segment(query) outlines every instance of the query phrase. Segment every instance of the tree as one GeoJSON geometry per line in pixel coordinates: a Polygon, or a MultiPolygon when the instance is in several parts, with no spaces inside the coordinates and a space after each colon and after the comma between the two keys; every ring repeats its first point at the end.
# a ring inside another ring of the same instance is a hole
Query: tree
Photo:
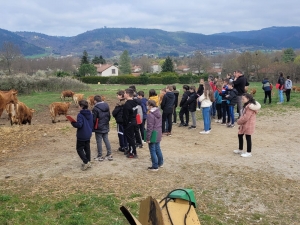
{"type": "Polygon", "coordinates": [[[92,64],[82,64],[79,69],[79,76],[93,76],[97,75],[97,71],[96,67],[92,64]]]}
{"type": "Polygon", "coordinates": [[[11,72],[12,64],[16,59],[20,57],[21,54],[19,49],[18,46],[17,46],[10,42],[4,42],[2,46],[1,53],[0,51],[0,56],[4,62],[8,70],[9,75],[11,75],[11,72]]]}
{"type": "Polygon", "coordinates": [[[131,74],[131,60],[130,58],[127,50],[125,50],[120,57],[119,62],[119,68],[122,74],[131,74]]]}
{"type": "Polygon", "coordinates": [[[171,58],[168,56],[164,62],[162,66],[162,72],[173,72],[174,70],[174,66],[171,58]]]}
{"type": "Polygon", "coordinates": [[[89,64],[88,54],[86,50],[84,50],[83,55],[81,58],[81,64],[79,65],[88,64],[89,64]]]}
{"type": "Polygon", "coordinates": [[[206,68],[208,64],[208,61],[205,57],[200,51],[196,51],[192,59],[190,60],[189,65],[192,68],[198,71],[199,76],[200,75],[200,71],[206,68]]]}
{"type": "Polygon", "coordinates": [[[94,57],[92,61],[93,64],[106,64],[106,61],[102,56],[101,54],[98,58],[98,56],[94,56],[94,57]]]}
{"type": "Polygon", "coordinates": [[[144,56],[138,60],[138,63],[141,67],[142,71],[146,73],[150,73],[152,68],[151,67],[151,60],[146,56],[144,56]]]}
{"type": "Polygon", "coordinates": [[[293,49],[291,48],[289,48],[283,51],[283,53],[282,58],[283,62],[287,63],[289,62],[293,62],[296,56],[296,55],[293,49]]]}

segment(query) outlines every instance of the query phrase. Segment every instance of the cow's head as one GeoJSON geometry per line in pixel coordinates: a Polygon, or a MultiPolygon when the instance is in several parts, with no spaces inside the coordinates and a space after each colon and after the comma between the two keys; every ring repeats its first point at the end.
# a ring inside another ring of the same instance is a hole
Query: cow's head
{"type": "Polygon", "coordinates": [[[10,102],[14,104],[17,104],[18,102],[18,98],[17,97],[18,91],[14,90],[12,90],[11,93],[10,98],[10,102]]]}

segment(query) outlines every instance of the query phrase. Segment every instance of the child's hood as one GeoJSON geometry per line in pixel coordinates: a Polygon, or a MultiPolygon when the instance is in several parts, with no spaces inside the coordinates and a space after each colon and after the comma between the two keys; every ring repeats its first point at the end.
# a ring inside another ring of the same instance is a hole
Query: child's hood
{"type": "Polygon", "coordinates": [[[91,117],[92,115],[90,110],[84,109],[80,111],[80,115],[81,113],[87,120],[91,119],[91,117]]]}
{"type": "Polygon", "coordinates": [[[100,102],[96,103],[96,105],[94,107],[99,109],[104,112],[108,112],[109,111],[109,107],[107,103],[103,102],[100,102]]]}
{"type": "Polygon", "coordinates": [[[155,107],[151,109],[150,112],[152,114],[158,119],[162,118],[161,117],[161,114],[159,108],[155,107]]]}
{"type": "Polygon", "coordinates": [[[261,104],[260,103],[256,101],[256,104],[251,103],[250,105],[249,103],[249,109],[254,110],[252,111],[257,111],[261,108],[261,104]]]}

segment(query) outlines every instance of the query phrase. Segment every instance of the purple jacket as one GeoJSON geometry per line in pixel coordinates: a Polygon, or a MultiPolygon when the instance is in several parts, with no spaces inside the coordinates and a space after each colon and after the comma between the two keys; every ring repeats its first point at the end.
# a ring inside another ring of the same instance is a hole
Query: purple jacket
{"type": "Polygon", "coordinates": [[[157,131],[157,142],[160,142],[162,138],[162,117],[159,108],[152,108],[147,116],[147,141],[150,141],[151,134],[153,130],[157,131]],[[154,110],[154,111],[151,110],[155,109],[154,110]]]}

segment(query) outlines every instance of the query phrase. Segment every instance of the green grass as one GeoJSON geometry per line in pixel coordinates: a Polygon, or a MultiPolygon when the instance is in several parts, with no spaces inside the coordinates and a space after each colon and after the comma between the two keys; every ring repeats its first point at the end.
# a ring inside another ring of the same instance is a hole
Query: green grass
{"type": "MultiPolygon", "coordinates": [[[[52,197],[46,198],[41,196],[23,197],[14,195],[0,194],[0,224],[38,224],[36,225],[45,224],[57,224],[80,225],[96,224],[111,225],[117,225],[126,224],[125,219],[120,210],[119,211],[120,200],[111,194],[107,195],[103,194],[96,195],[87,193],[83,194],[78,193],[78,194],[71,195],[57,199],[52,197]]],[[[129,202],[126,206],[135,214],[137,214],[138,204],[129,202]]]]}

